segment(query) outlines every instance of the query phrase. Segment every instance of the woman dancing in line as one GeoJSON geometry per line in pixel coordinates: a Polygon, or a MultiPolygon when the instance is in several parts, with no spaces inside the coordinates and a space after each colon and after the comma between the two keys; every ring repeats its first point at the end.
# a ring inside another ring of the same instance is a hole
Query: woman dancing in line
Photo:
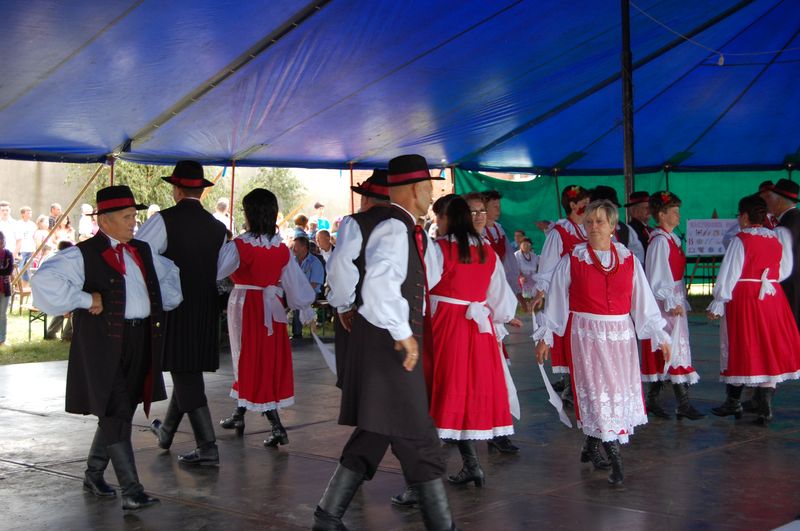
{"type": "Polygon", "coordinates": [[[677,419],[687,418],[693,420],[704,418],[704,414],[693,407],[689,399],[688,386],[699,382],[699,377],[692,364],[687,313],[690,309],[686,295],[684,276],[686,261],[679,237],[673,232],[680,222],[680,198],[667,191],[659,191],[650,195],[649,205],[652,216],[658,226],[651,230],[645,265],[645,271],[653,293],[658,303],[662,316],[667,322],[666,332],[672,334],[675,327],[679,327],[679,344],[673,345],[670,365],[665,375],[663,358],[653,349],[650,340],[642,341],[642,381],[650,382],[646,403],[648,412],[657,417],[667,419],[671,417],[658,402],[658,397],[665,381],[671,382],[677,403],[676,414],[677,419]]]}
{"type": "Polygon", "coordinates": [[[587,436],[581,460],[591,460],[597,469],[608,468],[599,450],[601,441],[611,461],[611,473],[607,481],[616,487],[624,482],[620,443],[627,443],[636,426],[647,423],[642,394],[636,337],[647,338],[660,345],[664,358],[668,360],[670,355],[669,336],[663,329],[665,324],[640,264],[626,247],[611,240],[618,218],[618,209],[610,202],[602,199],[587,206],[584,225],[588,234],[588,243],[577,244],[572,252],[561,259],[553,274],[540,327],[535,331],[537,362],[542,363],[553,344],[553,334],[563,334],[571,317],[571,374],[575,389],[575,411],[578,425],[587,436]]]}
{"type": "Polygon", "coordinates": [[[246,410],[262,412],[271,423],[272,433],[263,445],[270,447],[288,444],[288,436],[278,414],[278,409],[292,405],[294,401],[294,385],[290,342],[286,327],[286,313],[283,302],[284,297],[290,309],[299,310],[303,323],[311,323],[316,317],[310,306],[315,298],[314,290],[276,231],[278,204],[273,192],[258,187],[246,195],[242,202],[248,231],[225,245],[219,255],[218,268],[218,280],[230,276],[235,284],[228,303],[228,322],[234,378],[230,396],[237,401],[237,407],[232,416],[220,422],[223,428],[236,430],[240,436],[245,429],[244,416],[246,410]]]}
{"type": "Polygon", "coordinates": [[[773,417],[772,398],[777,382],[800,378],[800,335],[786,297],[779,283],[791,274],[793,263],[792,250],[782,246],[775,233],[763,225],[767,222],[767,204],[758,194],[741,199],[738,206],[738,222],[741,230],[731,242],[722,261],[713,293],[714,299],[707,309],[708,317],[713,320],[722,319],[720,329],[720,380],[726,384],[726,399],[723,404],[710,410],[717,416],[734,416],[741,419],[743,409],[740,401],[743,386],[757,387],[754,400],[759,406],[756,423],[766,425],[773,417]]]}

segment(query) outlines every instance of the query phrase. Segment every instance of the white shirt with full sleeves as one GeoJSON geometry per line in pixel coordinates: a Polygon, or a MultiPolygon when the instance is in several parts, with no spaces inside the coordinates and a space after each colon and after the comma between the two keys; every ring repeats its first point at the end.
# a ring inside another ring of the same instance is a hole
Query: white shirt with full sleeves
{"type": "MultiPolygon", "coordinates": [[[[49,315],[61,315],[76,309],[87,309],[91,307],[92,298],[90,293],[83,291],[85,276],[83,256],[78,247],[70,247],[53,255],[44,261],[31,280],[34,305],[49,315]]],[[[123,252],[126,271],[124,276],[126,289],[125,319],[143,318],[150,315],[150,301],[142,272],[127,250],[123,252]]],[[[162,306],[165,311],[173,310],[183,301],[178,267],[170,260],[154,253],[153,261],[161,291],[162,306]]],[[[112,248],[116,248],[117,240],[109,238],[112,248]]]]}
{"type": "Polygon", "coordinates": [[[355,291],[359,278],[359,273],[354,261],[360,254],[363,240],[359,225],[352,217],[348,216],[341,221],[337,235],[337,245],[326,265],[327,271],[327,278],[329,287],[328,300],[330,306],[336,308],[341,313],[349,311],[355,302],[355,291]]]}
{"type": "MultiPolygon", "coordinates": [[[[409,304],[402,296],[401,287],[406,278],[408,265],[408,229],[404,223],[396,219],[389,219],[379,223],[371,233],[365,249],[365,272],[361,292],[363,304],[357,311],[374,326],[388,330],[395,341],[411,337],[412,333],[409,323],[409,304]]],[[[433,243],[423,230],[422,236],[428,239],[425,255],[425,265],[428,289],[432,289],[440,280],[442,272],[442,257],[437,252],[433,243]]],[[[404,209],[410,220],[414,224],[415,218],[404,209]]],[[[393,203],[398,208],[403,208],[393,203]]]]}
{"type": "Polygon", "coordinates": [[[527,258],[521,250],[515,252],[515,257],[517,261],[519,271],[522,278],[522,293],[526,296],[531,297],[535,295],[536,287],[535,277],[537,270],[538,258],[532,250],[527,258]]]}
{"type": "MultiPolygon", "coordinates": [[[[733,237],[722,260],[713,292],[713,300],[708,307],[708,311],[716,315],[723,316],[726,303],[732,299],[732,293],[741,276],[744,264],[745,256],[744,245],[739,237],[733,237]]],[[[778,282],[785,280],[791,273],[793,265],[793,257],[791,248],[783,244],[778,282]]],[[[743,228],[741,232],[769,238],[777,238],[776,231],[761,227],[743,228]]]]}
{"type": "Polygon", "coordinates": [[[491,309],[492,315],[492,321],[498,324],[504,324],[514,319],[516,312],[518,301],[515,294],[508,284],[507,277],[502,261],[498,258],[495,263],[495,267],[492,275],[487,293],[487,306],[491,309]]]}
{"type": "MultiPolygon", "coordinates": [[[[136,239],[147,242],[151,247],[154,254],[162,254],[166,251],[168,244],[168,237],[166,227],[162,217],[160,213],[156,213],[148,219],[136,233],[136,239]]],[[[225,239],[220,242],[220,246],[225,245],[225,239]]],[[[195,200],[190,198],[185,200],[195,200]]]]}
{"type": "Polygon", "coordinates": [[[629,237],[628,246],[629,249],[638,260],[643,264],[645,263],[645,250],[643,245],[634,229],[629,224],[625,224],[628,230],[629,237]]]}
{"type": "Polygon", "coordinates": [[[582,225],[577,225],[579,231],[576,233],[575,225],[569,219],[560,219],[548,230],[545,242],[540,255],[537,274],[535,275],[536,289],[538,291],[548,292],[551,278],[562,257],[562,253],[564,248],[561,236],[558,230],[555,230],[555,225],[559,225],[571,234],[579,236],[585,240],[586,236],[585,230],[582,225]]]}
{"type": "Polygon", "coordinates": [[[689,307],[682,278],[674,281],[669,261],[670,245],[666,239],[671,239],[680,247],[680,240],[675,233],[668,233],[659,228],[652,229],[646,257],[645,270],[652,290],[656,300],[663,303],[664,311],[668,312],[680,305],[685,311],[689,311],[689,307]],[[656,237],[656,233],[667,237],[656,237]]]}
{"type": "Polygon", "coordinates": [[[487,235],[491,235],[490,241],[494,240],[505,239],[505,255],[499,257],[502,261],[506,276],[507,281],[513,292],[516,294],[520,293],[521,289],[519,285],[518,279],[520,272],[514,255],[515,251],[503,228],[499,223],[495,222],[492,228],[487,227],[483,230],[487,235]]]}

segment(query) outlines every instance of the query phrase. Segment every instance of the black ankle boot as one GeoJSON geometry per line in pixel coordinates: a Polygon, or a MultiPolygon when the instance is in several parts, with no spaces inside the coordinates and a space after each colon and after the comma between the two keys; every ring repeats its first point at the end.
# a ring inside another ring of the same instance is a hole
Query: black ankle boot
{"type": "Polygon", "coordinates": [[[673,390],[677,401],[676,416],[678,420],[685,418],[692,420],[704,419],[705,415],[692,406],[689,400],[688,384],[682,383],[673,383],[673,390]]]}
{"type": "Polygon", "coordinates": [[[455,527],[444,485],[441,479],[438,478],[427,482],[419,483],[414,485],[419,495],[419,504],[426,530],[445,531],[455,530],[455,527]]]}
{"type": "Polygon", "coordinates": [[[170,449],[174,436],[182,419],[183,415],[179,410],[174,394],[173,394],[168,405],[167,411],[163,422],[157,418],[152,421],[150,429],[156,436],[158,440],[158,446],[163,449],[170,449]]]}
{"type": "Polygon", "coordinates": [[[100,427],[97,427],[88,455],[87,464],[83,485],[84,489],[98,497],[116,497],[116,490],[107,484],[104,479],[104,472],[109,462],[109,458],[104,440],[104,436],[100,427]]]}
{"type": "Polygon", "coordinates": [[[608,482],[613,486],[622,486],[624,477],[623,474],[623,468],[620,445],[619,441],[602,442],[606,453],[610,459],[612,471],[608,478],[608,482]]]}
{"type": "Polygon", "coordinates": [[[775,388],[763,387],[759,387],[760,411],[759,409],[757,420],[754,422],[760,425],[767,425],[772,420],[773,416],[772,400],[775,392],[775,388]]]}
{"type": "Polygon", "coordinates": [[[340,464],[335,471],[314,513],[314,519],[311,531],[346,531],[342,518],[359,487],[364,480],[364,476],[345,467],[340,464]]]}
{"type": "Polygon", "coordinates": [[[611,468],[611,464],[606,460],[605,460],[600,452],[601,439],[590,436],[587,436],[582,449],[580,460],[585,463],[591,461],[596,470],[607,470],[611,468]]]}
{"type": "Polygon", "coordinates": [[[216,443],[214,428],[209,409],[206,405],[188,413],[187,415],[191,423],[195,437],[197,446],[192,452],[179,456],[179,462],[183,464],[197,466],[219,466],[219,452],[216,443]]]}
{"type": "Polygon", "coordinates": [[[418,505],[419,499],[418,494],[415,488],[411,486],[407,486],[403,493],[391,497],[391,503],[397,506],[406,507],[414,507],[418,505]]]}
{"type": "Polygon", "coordinates": [[[237,407],[231,415],[231,416],[220,421],[220,426],[224,429],[235,429],[238,436],[242,436],[245,428],[244,416],[247,411],[245,407],[237,407]]]}
{"type": "Polygon", "coordinates": [[[560,394],[562,401],[566,403],[574,403],[573,393],[572,389],[571,380],[571,376],[567,375],[566,374],[564,388],[560,394]]]}
{"type": "Polygon", "coordinates": [[[553,390],[557,392],[562,392],[565,388],[566,377],[563,374],[560,379],[552,384],[553,390]]]}
{"type": "Polygon", "coordinates": [[[741,419],[743,411],[740,401],[741,396],[744,386],[738,385],[726,384],[726,400],[719,406],[711,409],[711,411],[714,415],[722,417],[734,415],[736,419],[741,419]]]}
{"type": "Polygon", "coordinates": [[[458,447],[462,457],[463,466],[458,474],[448,477],[449,481],[454,484],[465,484],[470,482],[474,482],[476,487],[482,487],[485,482],[485,474],[481,467],[479,462],[475,445],[473,441],[462,441],[458,441],[458,447]]]}
{"type": "Polygon", "coordinates": [[[646,397],[646,404],[647,412],[658,418],[667,419],[671,419],[670,415],[666,412],[658,402],[658,398],[663,385],[662,381],[649,382],[648,391],[646,397]]]}
{"type": "Polygon", "coordinates": [[[744,412],[753,413],[758,413],[761,408],[761,392],[758,390],[761,389],[757,387],[755,388],[750,388],[750,398],[746,400],[741,401],[742,408],[744,412]]]}
{"type": "Polygon", "coordinates": [[[139,481],[131,441],[127,440],[110,445],[106,448],[119,483],[122,495],[122,510],[127,511],[139,510],[159,503],[158,499],[147,495],[139,481]]]}
{"type": "Polygon", "coordinates": [[[264,416],[269,420],[272,430],[270,437],[264,441],[264,447],[276,447],[279,445],[284,445],[288,444],[288,435],[280,420],[279,414],[277,409],[273,410],[264,411],[264,416]]]}
{"type": "Polygon", "coordinates": [[[496,450],[502,453],[516,454],[520,451],[519,447],[513,444],[508,436],[502,435],[504,436],[498,436],[494,438],[487,441],[489,450],[496,450]]]}

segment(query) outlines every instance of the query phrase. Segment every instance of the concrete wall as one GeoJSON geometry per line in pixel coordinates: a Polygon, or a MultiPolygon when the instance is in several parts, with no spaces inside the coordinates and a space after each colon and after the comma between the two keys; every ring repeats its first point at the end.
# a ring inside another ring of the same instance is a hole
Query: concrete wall
{"type": "MultiPolygon", "coordinates": [[[[68,164],[19,161],[0,160],[0,200],[5,200],[11,202],[11,214],[14,219],[19,219],[19,208],[24,205],[30,206],[33,210],[33,220],[40,214],[48,214],[50,204],[54,202],[60,202],[65,209],[80,189],[82,183],[73,183],[67,186],[66,181],[68,164]]],[[[71,213],[73,224],[79,217],[79,204],[71,213]]]]}

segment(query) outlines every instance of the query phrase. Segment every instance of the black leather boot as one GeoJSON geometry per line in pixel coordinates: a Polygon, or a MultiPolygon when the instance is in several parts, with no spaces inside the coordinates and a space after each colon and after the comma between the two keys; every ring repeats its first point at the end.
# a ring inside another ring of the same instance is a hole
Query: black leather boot
{"type": "Polygon", "coordinates": [[[359,487],[364,480],[364,476],[345,467],[340,464],[335,471],[314,513],[314,519],[311,531],[346,531],[347,529],[342,522],[342,518],[359,487]]]}
{"type": "Polygon", "coordinates": [[[580,459],[582,463],[591,462],[596,470],[607,470],[611,468],[611,464],[606,460],[603,457],[600,451],[601,440],[595,437],[587,436],[582,449],[580,459]]]}
{"type": "Polygon", "coordinates": [[[758,390],[761,389],[757,387],[755,388],[749,388],[748,392],[751,398],[741,401],[742,408],[744,412],[753,413],[759,413],[761,406],[761,392],[758,390]]]}
{"type": "Polygon", "coordinates": [[[647,412],[658,418],[667,419],[671,419],[670,415],[666,412],[658,402],[658,398],[663,385],[662,381],[649,382],[648,391],[646,397],[646,404],[647,412]]]}
{"type": "Polygon", "coordinates": [[[160,503],[158,499],[147,495],[139,481],[131,441],[127,440],[107,446],[107,451],[119,483],[122,495],[122,510],[131,511],[142,509],[160,503]]]}
{"type": "Polygon", "coordinates": [[[743,411],[740,401],[741,395],[743,390],[743,386],[739,385],[726,384],[726,400],[719,406],[711,409],[711,411],[714,415],[722,417],[734,415],[736,419],[741,419],[743,411]]]}
{"type": "Polygon", "coordinates": [[[182,419],[183,414],[179,411],[176,398],[173,394],[168,405],[167,411],[163,422],[156,418],[151,423],[150,429],[156,436],[158,440],[158,446],[163,449],[170,449],[174,436],[182,419]]]}
{"type": "Polygon", "coordinates": [[[573,393],[572,389],[571,380],[571,376],[567,375],[566,374],[565,379],[564,388],[560,394],[562,401],[566,403],[574,403],[573,393]]]}
{"type": "Polygon", "coordinates": [[[220,421],[220,426],[224,429],[235,429],[238,436],[242,436],[245,428],[244,416],[247,411],[245,407],[237,407],[231,415],[231,416],[220,421]]]}
{"type": "Polygon", "coordinates": [[[775,388],[765,387],[759,387],[760,409],[755,423],[761,425],[767,425],[772,420],[773,416],[772,400],[775,392],[775,388]]]}
{"type": "Polygon", "coordinates": [[[621,454],[620,441],[602,442],[606,453],[610,459],[611,465],[611,472],[608,478],[608,482],[613,486],[622,486],[624,477],[623,474],[623,466],[621,454]]]}
{"type": "Polygon", "coordinates": [[[206,405],[188,413],[187,415],[190,421],[195,437],[197,446],[192,452],[179,456],[179,462],[183,464],[197,466],[219,466],[219,452],[216,443],[214,428],[209,409],[206,405]]]}
{"type": "Polygon", "coordinates": [[[562,374],[561,378],[555,382],[552,383],[553,390],[556,392],[562,392],[565,388],[565,383],[567,378],[562,374]]]}
{"type": "Polygon", "coordinates": [[[519,447],[513,444],[508,436],[502,435],[504,436],[498,436],[494,438],[487,441],[489,450],[496,450],[502,453],[516,454],[520,451],[519,447]]]}
{"type": "Polygon", "coordinates": [[[689,400],[688,384],[684,383],[673,383],[673,390],[677,401],[676,416],[678,420],[685,418],[692,420],[696,420],[704,418],[706,415],[702,413],[692,406],[689,400]]]}
{"type": "Polygon", "coordinates": [[[98,497],[116,497],[116,490],[107,484],[104,479],[104,472],[108,464],[109,460],[104,438],[101,428],[98,425],[89,452],[83,485],[84,489],[98,497]]]}
{"type": "Polygon", "coordinates": [[[279,414],[277,409],[273,410],[269,410],[264,412],[265,417],[268,419],[272,427],[272,431],[270,437],[264,441],[264,447],[276,447],[279,445],[284,445],[288,444],[288,435],[280,420],[279,414]]]}
{"type": "Polygon", "coordinates": [[[409,485],[406,488],[403,493],[391,497],[391,503],[397,506],[404,507],[414,507],[418,505],[419,501],[418,493],[415,488],[409,485]]]}
{"type": "Polygon", "coordinates": [[[419,495],[419,504],[426,530],[441,531],[450,531],[456,529],[453,520],[446,492],[442,480],[439,478],[426,482],[414,484],[414,486],[419,495]]]}
{"type": "Polygon", "coordinates": [[[473,441],[467,441],[463,440],[458,442],[458,447],[462,457],[463,466],[459,473],[448,477],[449,481],[454,484],[465,484],[470,482],[474,482],[476,487],[482,487],[485,482],[485,475],[481,467],[479,462],[475,445],[473,441]]]}

